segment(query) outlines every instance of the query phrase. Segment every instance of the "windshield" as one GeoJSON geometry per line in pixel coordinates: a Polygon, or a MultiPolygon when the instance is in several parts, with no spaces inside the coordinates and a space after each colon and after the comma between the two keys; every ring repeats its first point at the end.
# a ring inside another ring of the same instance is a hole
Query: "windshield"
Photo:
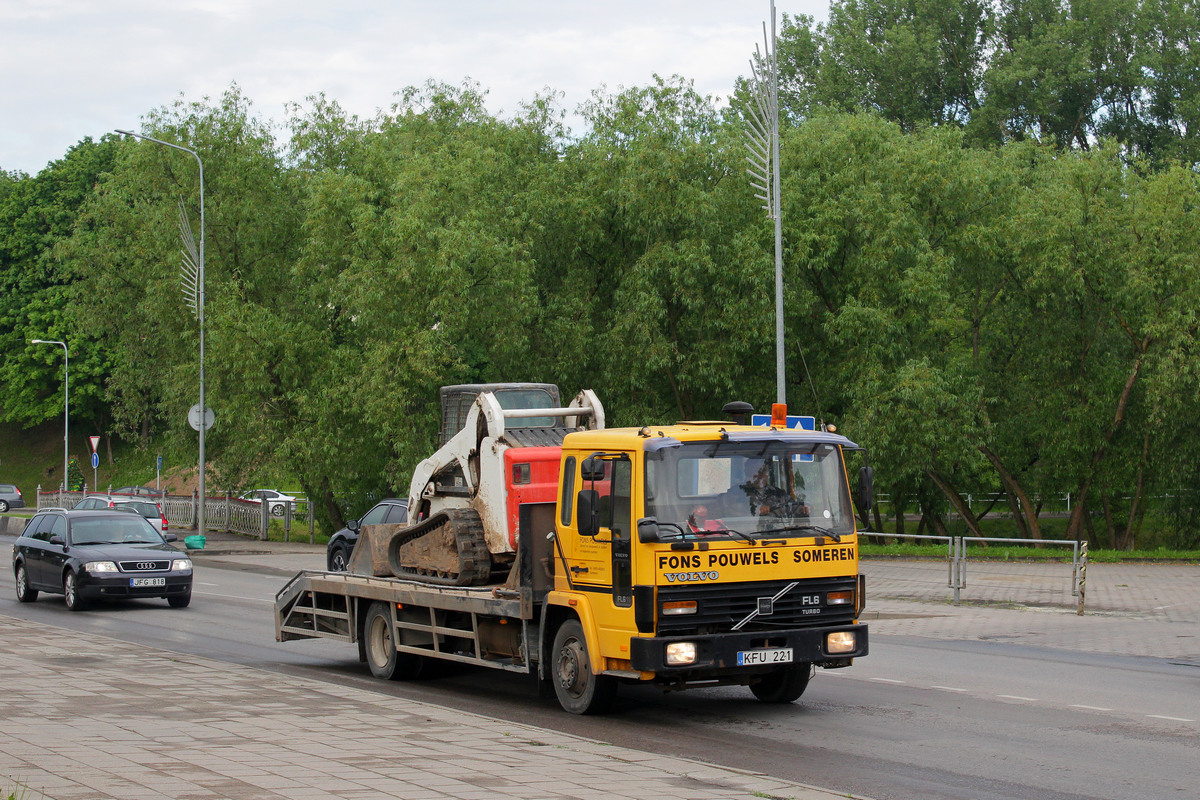
{"type": "Polygon", "coordinates": [[[832,444],[765,442],[705,442],[665,448],[646,454],[646,516],[655,516],[664,527],[664,535],[673,532],[672,524],[685,534],[707,536],[743,534],[762,537],[794,535],[849,535],[855,530],[840,450],[832,444]]]}
{"type": "Polygon", "coordinates": [[[162,544],[164,540],[157,530],[141,517],[132,515],[106,514],[104,518],[77,519],[72,522],[70,534],[72,544],[77,545],[100,544],[162,544]]]}
{"type": "Polygon", "coordinates": [[[131,511],[147,518],[157,518],[161,517],[158,507],[155,503],[138,501],[125,502],[117,504],[119,509],[131,511]]]}

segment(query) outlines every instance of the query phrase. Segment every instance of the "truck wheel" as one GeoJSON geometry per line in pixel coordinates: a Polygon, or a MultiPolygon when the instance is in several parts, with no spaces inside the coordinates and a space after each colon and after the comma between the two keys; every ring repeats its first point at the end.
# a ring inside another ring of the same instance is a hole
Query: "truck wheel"
{"type": "Polygon", "coordinates": [[[373,602],[364,621],[363,637],[366,659],[372,674],[376,677],[388,680],[410,680],[422,677],[426,672],[427,659],[408,653],[401,653],[396,650],[396,641],[389,606],[382,602],[373,602]]]}
{"type": "Polygon", "coordinates": [[[756,683],[750,685],[751,692],[761,701],[767,703],[790,703],[796,700],[804,693],[809,681],[812,666],[807,663],[801,663],[765,675],[756,683]]]}
{"type": "Polygon", "coordinates": [[[605,711],[615,696],[617,682],[610,676],[597,676],[592,670],[586,640],[579,620],[572,619],[565,622],[556,633],[553,646],[552,679],[557,699],[564,710],[576,714],[593,714],[605,711]]]}

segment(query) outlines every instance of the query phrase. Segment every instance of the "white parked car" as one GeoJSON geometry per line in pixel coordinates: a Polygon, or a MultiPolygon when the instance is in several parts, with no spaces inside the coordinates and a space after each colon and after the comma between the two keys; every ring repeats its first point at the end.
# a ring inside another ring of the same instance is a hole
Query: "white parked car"
{"type": "Polygon", "coordinates": [[[280,517],[284,515],[286,505],[290,504],[293,514],[296,512],[298,497],[287,495],[276,490],[264,489],[246,491],[238,497],[246,502],[260,503],[265,500],[268,504],[269,513],[273,516],[280,517]]]}

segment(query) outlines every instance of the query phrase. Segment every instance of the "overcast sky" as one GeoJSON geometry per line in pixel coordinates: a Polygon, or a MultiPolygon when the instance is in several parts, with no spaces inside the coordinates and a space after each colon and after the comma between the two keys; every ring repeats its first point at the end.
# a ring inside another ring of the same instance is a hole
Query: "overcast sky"
{"type": "MultiPolygon", "coordinates": [[[[506,117],[547,87],[565,93],[562,105],[571,112],[596,89],[648,84],[654,73],[692,78],[699,93],[727,97],[737,77],[748,73],[748,63],[769,16],[770,0],[280,0],[0,0],[0,169],[35,174],[85,136],[95,139],[115,128],[137,128],[143,115],[182,96],[189,101],[217,97],[235,81],[261,116],[279,123],[285,118],[284,105],[323,91],[349,112],[368,118],[392,105],[394,92],[430,78],[458,85],[468,76],[487,90],[489,111],[506,117]]],[[[777,12],[827,18],[828,0],[776,0],[777,12]]],[[[578,133],[578,119],[568,121],[578,133]]]]}

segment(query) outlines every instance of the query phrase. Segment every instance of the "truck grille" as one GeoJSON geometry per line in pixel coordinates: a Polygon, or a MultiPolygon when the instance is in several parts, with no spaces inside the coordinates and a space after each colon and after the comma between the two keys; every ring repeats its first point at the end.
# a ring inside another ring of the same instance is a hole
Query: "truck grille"
{"type": "Polygon", "coordinates": [[[658,615],[657,634],[661,636],[706,634],[727,632],[758,609],[760,612],[740,628],[744,632],[776,630],[849,623],[855,618],[853,605],[827,605],[828,592],[855,590],[856,577],[849,577],[795,581],[795,586],[769,605],[770,613],[761,613],[760,603],[774,597],[794,581],[780,581],[766,583],[694,584],[683,587],[660,588],[658,594],[659,609],[666,602],[693,601],[697,602],[697,613],[677,616],[658,615]]]}

